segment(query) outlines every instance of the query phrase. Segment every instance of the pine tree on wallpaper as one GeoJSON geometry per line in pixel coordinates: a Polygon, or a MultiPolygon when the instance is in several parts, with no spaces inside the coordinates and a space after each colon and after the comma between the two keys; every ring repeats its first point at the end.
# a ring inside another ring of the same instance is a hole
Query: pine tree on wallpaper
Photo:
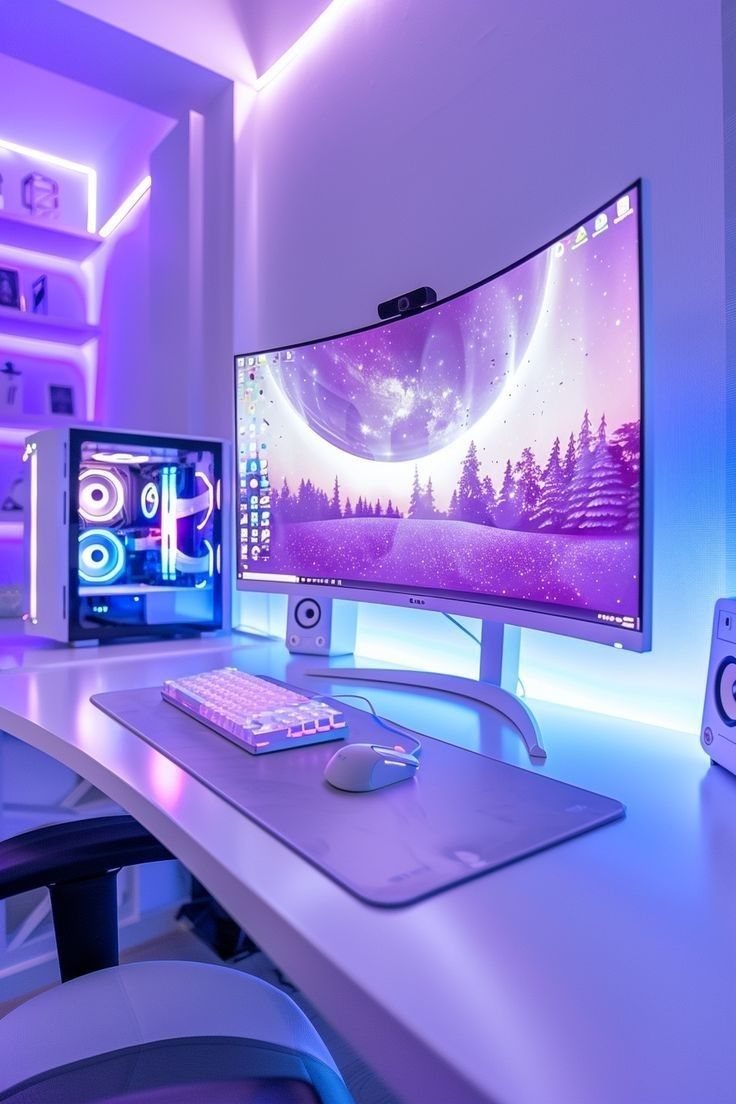
{"type": "Polygon", "coordinates": [[[424,494],[424,508],[425,516],[429,518],[434,518],[437,514],[432,480],[431,475],[428,480],[424,494]]]}
{"type": "Polygon", "coordinates": [[[561,444],[558,436],[554,442],[545,468],[541,477],[541,489],[536,508],[530,517],[530,522],[533,527],[540,530],[558,530],[564,518],[565,506],[564,498],[566,486],[564,471],[560,458],[561,444]]]}
{"type": "Polygon", "coordinates": [[[458,487],[457,508],[457,515],[460,520],[481,523],[488,521],[480,475],[480,464],[477,453],[475,442],[471,440],[466,457],[463,463],[458,487]]]}
{"type": "Polygon", "coordinates": [[[335,476],[332,499],[330,501],[330,517],[334,519],[342,517],[339,485],[337,476],[335,476]]]}
{"type": "Polygon", "coordinates": [[[576,454],[576,450],[574,434],[571,431],[568,441],[564,462],[562,465],[562,473],[564,484],[570,484],[575,468],[576,454]]]}
{"type": "Polygon", "coordinates": [[[592,442],[592,432],[589,413],[586,408],[579,432],[577,442],[576,454],[579,459],[590,450],[592,442]]]}
{"type": "Polygon", "coordinates": [[[594,449],[587,507],[587,517],[580,525],[581,530],[588,529],[621,531],[625,529],[628,518],[628,490],[624,481],[624,469],[621,460],[607,442],[605,416],[602,416],[594,449]]]}
{"type": "Polygon", "coordinates": [[[422,495],[418,472],[418,468],[415,464],[414,473],[414,477],[409,505],[407,513],[408,517],[413,518],[420,517],[422,508],[422,495]]]}
{"type": "Polygon", "coordinates": [[[497,503],[495,489],[492,480],[490,476],[485,476],[481,484],[486,514],[489,519],[491,519],[497,503]]]}
{"type": "MultiPolygon", "coordinates": [[[[560,439],[556,436],[544,468],[540,466],[531,446],[525,446],[516,461],[507,460],[501,485],[497,492],[490,475],[483,474],[476,444],[472,440],[460,467],[458,481],[451,494],[446,511],[437,502],[431,475],[423,487],[415,464],[406,517],[415,520],[445,519],[509,530],[554,533],[606,534],[636,532],[639,524],[640,431],[639,422],[623,423],[609,439],[605,413],[594,434],[588,410],[584,412],[577,434],[570,433],[564,458],[560,439]]],[[[404,516],[389,497],[385,508],[379,497],[374,501],[359,495],[354,507],[347,496],[343,511],[339,477],[335,474],[330,495],[303,478],[295,495],[284,478],[280,492],[273,491],[273,507],[282,522],[377,518],[399,519],[404,516]]]]}
{"type": "Polygon", "coordinates": [[[531,448],[525,447],[522,452],[520,459],[515,466],[516,486],[515,498],[516,498],[520,524],[524,527],[528,525],[531,515],[535,512],[541,492],[540,480],[541,472],[531,448]]]}

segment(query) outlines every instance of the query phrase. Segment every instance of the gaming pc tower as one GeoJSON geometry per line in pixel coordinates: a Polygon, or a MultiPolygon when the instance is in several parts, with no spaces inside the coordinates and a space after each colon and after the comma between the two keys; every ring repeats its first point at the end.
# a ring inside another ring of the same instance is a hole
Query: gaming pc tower
{"type": "Polygon", "coordinates": [[[29,633],[67,642],[196,633],[223,627],[223,580],[226,576],[223,488],[227,486],[227,453],[222,441],[133,433],[88,427],[43,430],[27,440],[24,458],[28,466],[28,525],[26,541],[26,629],[29,633]]]}

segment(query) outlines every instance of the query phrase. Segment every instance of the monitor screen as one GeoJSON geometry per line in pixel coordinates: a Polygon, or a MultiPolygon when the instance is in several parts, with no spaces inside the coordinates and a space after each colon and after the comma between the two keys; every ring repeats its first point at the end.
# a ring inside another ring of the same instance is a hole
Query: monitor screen
{"type": "Polygon", "coordinates": [[[574,635],[643,647],[641,422],[640,191],[636,184],[551,244],[493,277],[410,316],[322,340],[236,356],[237,515],[237,585],[292,590],[305,586],[330,588],[335,596],[417,604],[546,628],[574,635]]]}

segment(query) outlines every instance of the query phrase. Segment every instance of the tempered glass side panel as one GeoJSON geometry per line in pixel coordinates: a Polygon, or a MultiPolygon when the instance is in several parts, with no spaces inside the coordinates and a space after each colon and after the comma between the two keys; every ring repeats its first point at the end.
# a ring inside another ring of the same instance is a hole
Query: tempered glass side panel
{"type": "Polygon", "coordinates": [[[222,623],[222,519],[221,508],[222,444],[218,442],[87,429],[70,432],[70,521],[69,532],[70,568],[70,639],[179,633],[219,628],[222,623]]]}

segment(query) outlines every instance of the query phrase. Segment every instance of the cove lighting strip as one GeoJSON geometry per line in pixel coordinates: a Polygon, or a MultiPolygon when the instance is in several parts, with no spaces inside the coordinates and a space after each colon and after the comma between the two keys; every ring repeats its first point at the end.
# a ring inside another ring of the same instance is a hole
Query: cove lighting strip
{"type": "Polygon", "coordinates": [[[55,155],[20,145],[4,139],[0,139],[0,148],[21,154],[43,162],[48,165],[61,167],[84,174],[87,178],[87,232],[92,234],[96,232],[97,216],[97,173],[93,168],[55,155]]]}
{"type": "Polygon", "coordinates": [[[26,446],[23,458],[30,466],[29,556],[29,594],[28,619],[35,625],[38,619],[38,472],[37,468],[38,458],[36,444],[32,443],[26,446]]]}
{"type": "Polygon", "coordinates": [[[296,42],[280,56],[274,64],[256,79],[255,84],[256,91],[260,91],[268,85],[278,76],[297,58],[310,50],[329,33],[337,20],[354,0],[333,0],[329,5],[306,30],[296,42]]]}
{"type": "Polygon", "coordinates": [[[150,191],[153,178],[149,175],[142,179],[100,229],[99,234],[103,239],[109,237],[118,227],[146,194],[150,191]]]}

